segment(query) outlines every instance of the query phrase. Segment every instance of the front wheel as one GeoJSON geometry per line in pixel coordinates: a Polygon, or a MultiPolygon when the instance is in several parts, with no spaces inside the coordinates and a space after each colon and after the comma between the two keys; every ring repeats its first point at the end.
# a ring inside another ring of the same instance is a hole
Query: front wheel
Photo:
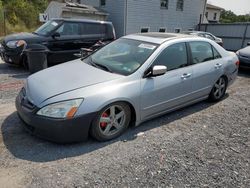
{"type": "Polygon", "coordinates": [[[214,84],[216,85],[214,85],[209,97],[210,100],[215,102],[221,100],[225,95],[227,87],[227,81],[225,77],[220,77],[218,81],[214,84]]]}
{"type": "Polygon", "coordinates": [[[119,136],[126,130],[129,125],[131,118],[131,113],[130,108],[127,104],[122,102],[117,102],[119,103],[114,103],[106,107],[99,112],[93,122],[90,131],[91,135],[96,139],[100,141],[107,141],[115,138],[119,136]]]}

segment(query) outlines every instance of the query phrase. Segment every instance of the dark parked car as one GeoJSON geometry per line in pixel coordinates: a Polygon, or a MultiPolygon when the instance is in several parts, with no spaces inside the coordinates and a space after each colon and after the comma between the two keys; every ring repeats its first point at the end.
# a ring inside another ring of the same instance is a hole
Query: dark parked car
{"type": "Polygon", "coordinates": [[[237,51],[236,53],[240,61],[240,66],[243,67],[250,67],[250,42],[248,42],[247,46],[248,44],[248,46],[244,48],[237,51]]]}
{"type": "Polygon", "coordinates": [[[186,34],[195,35],[202,37],[207,38],[214,41],[220,45],[223,46],[223,40],[220,38],[219,38],[208,32],[198,31],[185,31],[182,33],[186,34]]]}
{"type": "Polygon", "coordinates": [[[7,63],[21,65],[27,65],[27,58],[23,50],[27,47],[32,44],[40,44],[49,49],[48,58],[48,64],[53,65],[72,60],[78,58],[75,54],[79,53],[81,48],[90,48],[99,41],[106,43],[112,41],[116,38],[114,28],[111,22],[98,21],[88,20],[66,19],[54,19],[49,21],[32,33],[23,33],[15,34],[7,36],[1,41],[0,46],[0,54],[3,60],[7,63]]]}

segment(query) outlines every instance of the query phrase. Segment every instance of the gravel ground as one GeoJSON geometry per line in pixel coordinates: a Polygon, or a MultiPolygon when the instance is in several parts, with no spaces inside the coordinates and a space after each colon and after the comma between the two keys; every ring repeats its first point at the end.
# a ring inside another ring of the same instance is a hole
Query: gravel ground
{"type": "Polygon", "coordinates": [[[0,141],[0,187],[130,187],[250,187],[250,93],[250,70],[242,71],[234,85],[230,87],[224,100],[215,104],[203,102],[144,123],[138,127],[132,127],[121,137],[110,142],[100,143],[90,139],[88,142],[70,145],[58,145],[38,139],[26,133],[23,129],[15,111],[14,100],[28,73],[19,68],[0,63],[0,124],[1,128],[0,141]]]}

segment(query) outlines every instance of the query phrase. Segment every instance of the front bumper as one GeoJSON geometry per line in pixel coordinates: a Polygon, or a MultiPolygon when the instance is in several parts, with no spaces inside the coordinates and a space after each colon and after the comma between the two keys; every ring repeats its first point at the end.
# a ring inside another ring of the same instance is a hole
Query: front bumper
{"type": "Polygon", "coordinates": [[[25,129],[33,135],[37,136],[44,139],[58,143],[70,143],[83,141],[87,140],[91,123],[96,114],[97,113],[92,113],[81,116],[71,119],[59,119],[44,117],[36,115],[37,109],[30,109],[22,105],[22,100],[20,94],[16,97],[16,108],[19,116],[22,121],[23,119],[25,129]]]}
{"type": "Polygon", "coordinates": [[[21,63],[21,59],[22,49],[6,49],[2,44],[0,47],[0,56],[3,61],[7,63],[12,64],[20,65],[21,63]]]}

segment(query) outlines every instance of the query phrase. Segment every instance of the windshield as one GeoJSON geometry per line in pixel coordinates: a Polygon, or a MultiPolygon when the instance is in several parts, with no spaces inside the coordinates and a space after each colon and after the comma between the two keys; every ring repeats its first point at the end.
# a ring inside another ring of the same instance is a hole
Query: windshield
{"type": "Polygon", "coordinates": [[[49,34],[57,28],[62,22],[63,21],[49,21],[47,22],[40,27],[35,31],[36,34],[41,35],[47,35],[49,34]]]}
{"type": "Polygon", "coordinates": [[[157,44],[149,43],[135,40],[127,39],[119,39],[115,41],[106,46],[99,50],[95,53],[87,58],[87,62],[95,64],[98,67],[105,67],[104,71],[105,70],[115,73],[121,74],[124,75],[129,75],[135,72],[150,56],[155,50],[158,46],[157,44]]]}

